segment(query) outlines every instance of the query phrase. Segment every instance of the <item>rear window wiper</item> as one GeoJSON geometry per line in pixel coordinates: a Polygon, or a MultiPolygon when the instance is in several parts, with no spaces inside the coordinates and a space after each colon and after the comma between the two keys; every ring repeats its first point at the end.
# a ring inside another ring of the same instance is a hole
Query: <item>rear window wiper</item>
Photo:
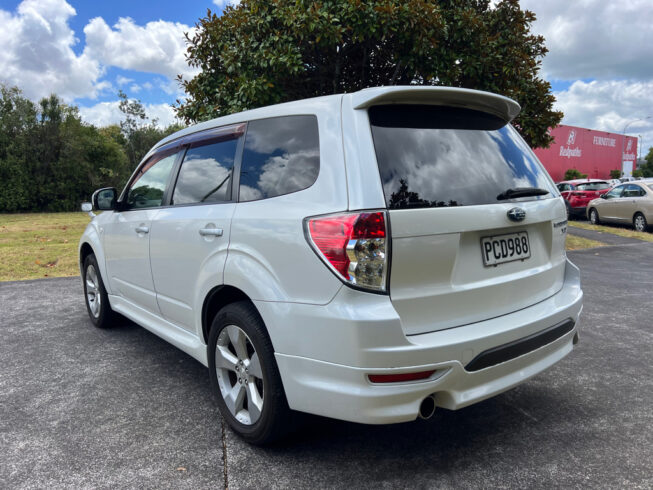
{"type": "Polygon", "coordinates": [[[518,188],[510,188],[503,192],[498,195],[496,199],[499,200],[505,200],[514,198],[534,196],[539,196],[549,194],[549,191],[540,188],[530,187],[522,187],[518,188]]]}

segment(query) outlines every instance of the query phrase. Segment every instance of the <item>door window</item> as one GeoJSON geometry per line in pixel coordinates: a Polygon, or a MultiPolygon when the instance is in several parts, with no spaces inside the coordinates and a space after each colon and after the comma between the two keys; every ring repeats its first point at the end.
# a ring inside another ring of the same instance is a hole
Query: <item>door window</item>
{"type": "Polygon", "coordinates": [[[269,198],[294,192],[310,187],[316,181],[319,171],[319,141],[317,120],[315,116],[302,115],[304,116],[288,116],[252,121],[248,126],[241,168],[239,201],[250,201],[269,198]]]}
{"type": "Polygon", "coordinates": [[[645,193],[641,187],[637,185],[632,184],[628,185],[627,185],[623,193],[623,197],[640,197],[644,195],[645,193]]]}
{"type": "Polygon", "coordinates": [[[625,186],[619,186],[614,188],[605,194],[607,200],[608,199],[609,199],[621,197],[621,195],[623,191],[625,186]]]}
{"type": "Polygon", "coordinates": [[[178,153],[178,152],[160,156],[154,155],[150,159],[143,167],[132,183],[127,195],[127,200],[126,204],[128,209],[136,209],[157,207],[161,205],[167,184],[178,153]]]}
{"type": "Polygon", "coordinates": [[[238,139],[234,138],[228,140],[191,148],[187,152],[184,158],[174,191],[171,204],[211,203],[229,201],[231,197],[231,181],[237,147],[238,139]]]}

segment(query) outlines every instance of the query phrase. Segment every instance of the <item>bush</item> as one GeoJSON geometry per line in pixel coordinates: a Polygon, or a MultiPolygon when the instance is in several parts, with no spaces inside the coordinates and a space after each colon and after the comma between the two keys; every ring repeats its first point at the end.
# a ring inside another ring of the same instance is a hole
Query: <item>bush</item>
{"type": "Polygon", "coordinates": [[[617,169],[610,171],[610,178],[613,179],[618,179],[622,177],[622,171],[617,169]]]}
{"type": "Polygon", "coordinates": [[[583,174],[578,170],[574,168],[570,169],[568,169],[565,173],[564,180],[570,180],[586,178],[588,174],[583,174]]]}

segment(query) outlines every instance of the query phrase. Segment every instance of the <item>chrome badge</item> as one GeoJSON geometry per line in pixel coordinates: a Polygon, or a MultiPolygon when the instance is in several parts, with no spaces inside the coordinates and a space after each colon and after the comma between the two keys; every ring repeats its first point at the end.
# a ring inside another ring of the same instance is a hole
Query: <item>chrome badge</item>
{"type": "Polygon", "coordinates": [[[526,216],[526,212],[521,208],[516,207],[511,209],[507,212],[507,214],[508,218],[513,221],[518,222],[524,220],[526,216]]]}

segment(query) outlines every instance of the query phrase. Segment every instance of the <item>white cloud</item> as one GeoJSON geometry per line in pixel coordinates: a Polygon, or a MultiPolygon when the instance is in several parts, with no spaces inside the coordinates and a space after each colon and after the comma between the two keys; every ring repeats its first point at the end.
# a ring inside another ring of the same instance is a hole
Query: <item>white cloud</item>
{"type": "Polygon", "coordinates": [[[135,80],[121,75],[118,75],[116,78],[116,82],[119,87],[121,87],[130,83],[134,81],[135,80]]]}
{"type": "MultiPolygon", "coordinates": [[[[110,102],[102,102],[92,106],[79,108],[82,119],[91,124],[98,126],[105,126],[111,124],[118,124],[124,119],[124,115],[119,109],[119,101],[114,101],[110,102]]],[[[168,104],[144,104],[145,111],[150,120],[157,119],[157,126],[164,127],[177,122],[173,108],[168,104]]]]}
{"type": "Polygon", "coordinates": [[[129,88],[130,92],[135,93],[137,93],[141,91],[142,87],[137,84],[132,84],[129,88]]]}
{"type": "Polygon", "coordinates": [[[227,5],[236,6],[240,4],[241,0],[213,0],[213,3],[218,7],[222,9],[224,9],[227,5]]]}
{"type": "Polygon", "coordinates": [[[89,22],[84,29],[86,40],[85,54],[105,65],[115,66],[120,68],[164,75],[170,79],[175,79],[179,73],[190,78],[197,72],[188,66],[185,59],[186,46],[184,32],[194,32],[194,28],[181,23],[176,23],[159,20],[147,23],[143,26],[136,25],[131,18],[120,18],[112,29],[101,17],[96,17],[89,22]]]}
{"type": "Polygon", "coordinates": [[[0,10],[0,82],[19,86],[29,98],[36,99],[55,93],[67,101],[80,97],[96,97],[100,90],[106,89],[106,84],[98,85],[97,81],[102,76],[102,69],[97,60],[85,53],[80,56],[76,55],[72,48],[78,41],[68,25],[68,20],[77,13],[75,9],[64,0],[25,0],[19,4],[16,13],[0,10]]]}
{"type": "Polygon", "coordinates": [[[564,124],[618,133],[622,133],[627,125],[627,134],[634,136],[642,135],[643,142],[642,155],[653,145],[653,80],[643,81],[612,81],[593,81],[588,83],[581,81],[574,82],[568,90],[555,93],[557,99],[556,108],[565,112],[564,124]]]}
{"type": "Polygon", "coordinates": [[[538,16],[532,31],[544,35],[549,52],[543,62],[543,73],[545,78],[560,80],[593,79],[648,79],[653,77],[653,65],[650,61],[653,35],[653,2],[649,0],[574,0],[521,0],[521,7],[532,11],[538,16]]]}

